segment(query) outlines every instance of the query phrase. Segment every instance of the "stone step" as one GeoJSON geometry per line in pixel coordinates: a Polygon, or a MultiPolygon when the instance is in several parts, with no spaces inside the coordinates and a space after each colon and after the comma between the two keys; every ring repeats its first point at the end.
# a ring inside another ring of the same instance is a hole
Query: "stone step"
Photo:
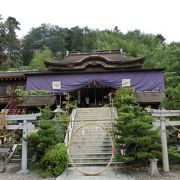
{"type": "Polygon", "coordinates": [[[99,113],[97,114],[111,114],[111,111],[108,110],[102,111],[103,110],[99,111],[95,110],[97,111],[78,111],[77,110],[78,114],[83,114],[88,113],[90,115],[99,113]]]}
{"type": "Polygon", "coordinates": [[[79,134],[75,134],[73,137],[73,141],[79,140],[82,141],[89,141],[93,140],[94,141],[103,142],[105,140],[109,140],[110,142],[109,137],[106,136],[102,134],[93,135],[89,134],[83,134],[85,135],[79,134]]]}
{"type": "MultiPolygon", "coordinates": [[[[92,163],[74,163],[77,167],[88,166],[88,167],[91,166],[106,166],[107,164],[106,162],[102,162],[94,163],[96,162],[92,163]]],[[[112,161],[110,166],[113,166],[117,164],[120,165],[120,164],[124,164],[124,162],[120,162],[112,161]]],[[[71,167],[72,167],[72,165],[69,161],[68,166],[71,167]]]]}
{"type": "MultiPolygon", "coordinates": [[[[97,126],[93,125],[95,126],[87,125],[85,124],[87,123],[83,123],[79,124],[75,124],[74,127],[73,131],[76,132],[74,131],[81,127],[80,131],[81,130],[83,129],[87,130],[91,130],[96,131],[94,130],[99,131],[105,131],[99,126],[97,126]],[[85,125],[87,126],[84,126],[85,125]],[[83,126],[85,127],[82,127],[83,126]]],[[[108,130],[112,130],[112,125],[107,123],[98,124],[100,123],[97,124],[100,125],[105,129],[108,130]]]]}
{"type": "Polygon", "coordinates": [[[4,161],[0,160],[0,173],[2,173],[6,171],[6,163],[4,161]]]}
{"type": "Polygon", "coordinates": [[[14,158],[10,160],[10,163],[20,163],[21,161],[21,159],[14,159],[14,158]]]}
{"type": "Polygon", "coordinates": [[[71,155],[72,154],[74,155],[71,157],[86,157],[90,156],[97,157],[105,157],[110,155],[103,155],[103,153],[106,153],[111,155],[112,153],[111,149],[105,150],[100,149],[98,150],[75,150],[69,151],[71,155]],[[102,153],[102,155],[98,155],[101,153],[102,153]],[[88,154],[93,154],[91,155],[86,155],[88,154]],[[78,155],[75,154],[78,152],[78,155]]]}
{"type": "Polygon", "coordinates": [[[96,128],[95,125],[92,129],[92,126],[84,126],[86,127],[79,126],[75,126],[73,130],[74,133],[75,131],[75,130],[79,129],[78,133],[79,132],[81,132],[86,133],[84,132],[89,133],[87,132],[95,134],[99,133],[101,134],[105,134],[107,133],[103,130],[105,129],[106,130],[111,129],[103,126],[104,129],[100,128],[101,127],[96,128]]]}
{"type": "Polygon", "coordinates": [[[110,147],[111,146],[111,142],[109,141],[101,142],[95,141],[87,142],[83,142],[76,140],[78,141],[75,141],[71,143],[71,147],[82,147],[80,146],[88,148],[92,147],[90,148],[99,147],[103,148],[106,147],[110,147]]]}
{"type": "Polygon", "coordinates": [[[103,130],[100,126],[93,126],[93,129],[91,125],[89,126],[90,125],[86,125],[86,123],[81,123],[83,124],[75,124],[74,127],[73,131],[76,132],[74,131],[78,129],[80,130],[78,131],[82,131],[82,129],[86,130],[91,130],[96,132],[99,131],[104,132],[104,129],[106,130],[112,130],[112,128],[113,128],[111,124],[107,124],[105,123],[101,124],[97,124],[100,125],[104,128],[103,130]],[[80,127],[81,129],[79,129],[80,127]],[[87,126],[84,126],[85,125],[87,126]],[[83,126],[85,127],[82,127],[83,126]]]}
{"type": "Polygon", "coordinates": [[[74,145],[74,143],[70,148],[71,152],[74,151],[98,151],[96,150],[105,151],[109,151],[107,150],[111,151],[112,147],[109,143],[108,146],[104,147],[103,146],[95,147],[90,147],[89,145],[89,147],[82,145],[83,146],[78,145],[74,145]]]}
{"type": "Polygon", "coordinates": [[[90,113],[90,115],[93,114],[97,113],[102,114],[111,114],[111,111],[109,110],[101,110],[97,109],[99,110],[93,110],[89,111],[88,109],[88,111],[84,110],[79,110],[77,111],[79,115],[80,114],[90,113]]]}
{"type": "MultiPolygon", "coordinates": [[[[89,125],[90,126],[86,126],[79,130],[79,132],[73,136],[73,141],[69,150],[70,153],[73,160],[77,166],[96,165],[107,165],[107,164],[111,158],[112,154],[112,146],[109,137],[107,136],[105,131],[100,127],[92,125],[93,126],[89,125]]],[[[78,108],[74,126],[73,131],[74,132],[79,128],[84,125],[88,123],[97,123],[102,126],[110,133],[112,132],[112,121],[111,119],[112,115],[109,107],[105,108],[78,108]]]]}
{"type": "Polygon", "coordinates": [[[85,115],[87,116],[77,116],[76,119],[77,123],[79,121],[100,121],[98,122],[105,121],[111,121],[111,117],[107,115],[105,116],[89,116],[85,115]]]}
{"type": "Polygon", "coordinates": [[[79,156],[77,157],[84,156],[82,157],[91,156],[97,157],[102,156],[106,156],[110,154],[111,155],[112,153],[111,148],[109,149],[92,149],[88,150],[84,149],[79,150],[79,149],[70,150],[70,152],[69,150],[70,154],[73,154],[73,156],[79,156]]]}
{"type": "Polygon", "coordinates": [[[104,149],[102,148],[106,149],[111,147],[111,143],[101,144],[100,143],[96,145],[92,144],[93,145],[89,144],[83,144],[85,143],[79,144],[81,143],[77,144],[73,143],[71,144],[71,148],[79,148],[80,150],[81,146],[84,150],[84,148],[89,149],[104,149]]]}
{"type": "Polygon", "coordinates": [[[109,113],[100,113],[96,112],[98,113],[93,113],[89,114],[88,112],[84,113],[80,113],[75,116],[78,117],[96,117],[94,118],[98,117],[102,117],[106,119],[111,119],[111,114],[109,113]]]}
{"type": "Polygon", "coordinates": [[[75,122],[76,123],[87,123],[85,124],[90,123],[96,123],[100,124],[107,123],[111,123],[112,124],[111,120],[110,119],[100,118],[93,118],[91,117],[87,118],[81,117],[80,119],[80,117],[76,119],[75,122]]]}
{"type": "MultiPolygon", "coordinates": [[[[12,158],[10,160],[11,163],[17,163],[21,162],[21,155],[13,154],[12,158]]],[[[28,161],[31,161],[32,156],[28,156],[28,161]]]]}
{"type": "MultiPolygon", "coordinates": [[[[83,144],[82,147],[85,147],[89,149],[89,148],[93,148],[91,149],[99,147],[103,148],[112,147],[111,144],[112,143],[100,144],[94,144],[90,145],[89,143],[87,144],[83,144]]],[[[75,146],[76,144],[73,144],[73,146],[75,146]]],[[[77,145],[81,145],[82,144],[78,144],[77,145]]],[[[74,147],[73,147],[73,148],[74,148],[74,147]]]]}
{"type": "Polygon", "coordinates": [[[94,107],[95,108],[91,107],[86,107],[88,108],[77,108],[77,111],[85,111],[89,110],[94,111],[92,110],[97,111],[98,110],[99,111],[104,110],[102,111],[106,110],[110,110],[112,108],[108,107],[98,107],[100,108],[94,107]]]}
{"type": "MultiPolygon", "coordinates": [[[[88,126],[84,127],[83,127],[80,129],[79,130],[81,133],[83,131],[88,132],[95,133],[93,134],[101,133],[105,134],[106,132],[103,130],[106,129],[104,130],[113,129],[109,127],[110,128],[104,127],[103,128],[105,129],[98,128],[100,127],[96,128],[97,127],[88,129],[88,126]]],[[[75,129],[76,130],[82,126],[76,126],[78,127],[75,126],[73,130],[75,133],[75,129]]]]}
{"type": "Polygon", "coordinates": [[[76,160],[108,160],[111,158],[107,157],[73,157],[71,158],[75,161],[76,160]]]}
{"type": "Polygon", "coordinates": [[[111,121],[111,116],[105,115],[107,116],[103,115],[105,116],[91,116],[85,115],[87,116],[76,116],[76,120],[78,121],[79,120],[97,120],[104,121],[102,120],[111,121]]]}
{"type": "Polygon", "coordinates": [[[100,113],[96,112],[98,113],[93,113],[89,114],[89,112],[85,112],[87,113],[80,113],[75,116],[78,117],[102,117],[106,119],[111,119],[112,115],[109,113],[100,113]]]}
{"type": "Polygon", "coordinates": [[[112,121],[111,120],[106,118],[107,119],[103,118],[97,118],[99,119],[95,118],[79,118],[75,120],[75,124],[81,124],[94,123],[102,125],[104,123],[112,124],[112,121]]]}
{"type": "MultiPolygon", "coordinates": [[[[101,152],[97,152],[91,153],[93,152],[88,153],[88,152],[83,154],[84,155],[87,156],[95,156],[93,155],[100,156],[110,155],[113,153],[109,152],[105,152],[99,151],[101,152]]],[[[71,156],[76,156],[83,155],[81,154],[83,153],[76,152],[78,153],[71,154],[71,156]]]]}
{"type": "Polygon", "coordinates": [[[99,142],[103,142],[105,140],[109,140],[110,141],[108,136],[107,136],[103,134],[93,134],[95,135],[91,134],[93,135],[89,134],[85,134],[87,133],[83,134],[75,133],[77,134],[73,135],[72,139],[75,140],[83,140],[81,141],[90,140],[97,140],[99,142]]]}
{"type": "Polygon", "coordinates": [[[112,122],[111,119],[107,118],[108,117],[104,118],[97,118],[99,119],[95,118],[92,118],[88,117],[90,118],[88,118],[80,117],[76,118],[75,123],[89,123],[87,122],[92,123],[94,122],[95,123],[101,124],[105,122],[111,123],[112,122]]]}
{"type": "Polygon", "coordinates": [[[73,162],[76,163],[91,163],[89,164],[94,163],[103,163],[108,164],[109,160],[110,162],[110,157],[109,159],[78,159],[80,160],[73,159],[73,162]]]}
{"type": "Polygon", "coordinates": [[[102,114],[107,114],[111,115],[111,112],[109,111],[77,111],[79,116],[79,114],[82,114],[83,115],[88,113],[90,116],[95,114],[102,115],[100,114],[104,115],[102,114]]]}
{"type": "Polygon", "coordinates": [[[91,145],[95,144],[96,145],[103,145],[108,144],[108,145],[112,143],[109,141],[98,142],[96,139],[96,141],[92,141],[86,142],[87,141],[83,142],[79,140],[74,141],[76,140],[72,141],[71,146],[73,146],[84,145],[84,146],[88,144],[91,145]]]}
{"type": "MultiPolygon", "coordinates": [[[[77,167],[88,166],[106,166],[107,164],[107,162],[102,162],[104,161],[100,162],[93,162],[89,163],[85,162],[76,163],[78,162],[74,163],[77,167]]],[[[68,166],[72,166],[71,162],[70,164],[69,162],[68,166]]]]}
{"type": "MultiPolygon", "coordinates": [[[[12,158],[10,161],[10,163],[17,163],[21,162],[21,158],[12,158]]],[[[31,160],[31,158],[28,158],[29,163],[31,160]]]]}
{"type": "Polygon", "coordinates": [[[76,133],[75,136],[83,136],[83,137],[87,135],[89,135],[92,139],[94,137],[95,139],[98,135],[98,138],[100,135],[101,139],[103,136],[104,138],[109,137],[109,133],[110,135],[111,133],[112,132],[107,129],[104,130],[106,131],[102,130],[98,130],[100,131],[96,130],[98,131],[94,130],[90,131],[81,129],[77,132],[76,130],[79,128],[73,130],[75,131],[72,132],[76,133]]]}
{"type": "Polygon", "coordinates": [[[101,138],[100,140],[96,139],[98,138],[94,139],[88,137],[84,137],[83,140],[80,136],[79,138],[75,137],[74,139],[71,139],[71,144],[76,145],[83,145],[81,144],[88,145],[103,145],[108,143],[111,144],[111,141],[109,139],[101,138]]]}

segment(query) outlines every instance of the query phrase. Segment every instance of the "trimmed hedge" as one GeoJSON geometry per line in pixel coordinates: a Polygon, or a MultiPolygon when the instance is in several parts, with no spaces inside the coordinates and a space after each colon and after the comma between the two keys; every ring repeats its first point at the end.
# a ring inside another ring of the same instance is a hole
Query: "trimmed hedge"
{"type": "Polygon", "coordinates": [[[45,170],[46,170],[51,174],[55,176],[57,176],[61,175],[67,166],[67,160],[68,162],[67,155],[67,150],[64,144],[57,144],[48,150],[43,157],[41,161],[41,167],[45,170]]]}

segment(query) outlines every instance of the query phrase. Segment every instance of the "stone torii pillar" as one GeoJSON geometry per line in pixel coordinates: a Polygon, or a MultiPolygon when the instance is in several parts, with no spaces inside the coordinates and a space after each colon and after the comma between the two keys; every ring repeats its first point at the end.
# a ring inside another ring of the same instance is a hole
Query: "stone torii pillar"
{"type": "Polygon", "coordinates": [[[163,167],[163,171],[166,173],[169,173],[170,172],[169,167],[169,159],[168,154],[167,139],[166,129],[165,120],[166,122],[165,117],[161,116],[163,117],[160,117],[160,132],[161,136],[162,152],[163,167]]]}
{"type": "Polygon", "coordinates": [[[27,164],[28,151],[27,150],[27,141],[23,140],[27,137],[28,130],[33,129],[35,128],[33,124],[30,122],[27,121],[32,121],[37,119],[38,116],[41,116],[41,113],[36,113],[38,114],[34,114],[18,115],[8,115],[6,116],[7,120],[16,121],[22,121],[23,119],[23,123],[19,123],[19,125],[7,125],[7,129],[12,130],[18,129],[22,129],[23,130],[22,145],[22,151],[21,166],[21,170],[16,173],[24,174],[28,173],[27,164]]]}
{"type": "Polygon", "coordinates": [[[24,120],[23,123],[22,127],[23,129],[22,145],[22,151],[21,166],[21,170],[17,173],[28,173],[27,164],[27,159],[28,161],[27,157],[28,155],[27,146],[27,141],[23,140],[27,137],[28,128],[27,124],[27,120],[24,120]]]}
{"type": "Polygon", "coordinates": [[[147,111],[153,115],[151,116],[159,117],[159,120],[157,120],[154,122],[153,123],[153,128],[156,128],[160,126],[160,133],[161,137],[162,151],[163,169],[164,173],[168,173],[167,174],[170,172],[169,165],[168,150],[167,143],[166,126],[173,125],[180,125],[180,121],[169,121],[169,120],[165,117],[180,116],[180,110],[167,110],[163,109],[161,110],[146,108],[147,111]],[[168,120],[169,122],[168,124],[168,120]]]}

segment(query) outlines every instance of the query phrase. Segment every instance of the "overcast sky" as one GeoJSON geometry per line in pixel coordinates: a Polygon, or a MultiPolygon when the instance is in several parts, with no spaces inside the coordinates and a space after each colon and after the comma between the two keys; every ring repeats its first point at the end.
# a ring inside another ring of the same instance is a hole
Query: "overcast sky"
{"type": "Polygon", "coordinates": [[[0,13],[4,20],[9,16],[14,16],[21,24],[20,26],[21,30],[17,33],[21,37],[27,33],[32,27],[37,27],[44,23],[49,23],[53,25],[57,25],[64,28],[66,27],[70,28],[74,26],[78,26],[83,27],[87,26],[93,29],[114,29],[115,26],[118,26],[119,30],[125,33],[129,30],[133,30],[138,29],[146,33],[158,34],[162,34],[166,39],[168,43],[174,41],[180,41],[180,0],[0,0],[0,13]]]}

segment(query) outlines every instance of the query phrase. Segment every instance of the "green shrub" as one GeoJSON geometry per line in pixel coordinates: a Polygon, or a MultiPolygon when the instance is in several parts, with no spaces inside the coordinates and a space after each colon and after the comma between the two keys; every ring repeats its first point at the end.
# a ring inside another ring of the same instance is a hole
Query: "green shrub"
{"type": "Polygon", "coordinates": [[[39,122],[39,128],[40,128],[37,133],[33,133],[27,136],[27,140],[29,145],[29,150],[32,154],[36,154],[37,161],[40,160],[48,149],[57,144],[60,143],[64,142],[64,139],[66,130],[66,126],[64,127],[60,121],[56,122],[50,120],[51,112],[49,106],[44,107],[46,108],[41,109],[42,117],[40,118],[42,118],[39,122]]]}
{"type": "Polygon", "coordinates": [[[117,109],[118,117],[114,125],[114,131],[116,150],[116,155],[117,153],[116,160],[122,161],[126,163],[135,162],[140,162],[146,164],[149,160],[149,158],[157,158],[161,157],[160,148],[160,143],[158,135],[158,131],[152,130],[152,123],[154,120],[152,116],[151,116],[138,105],[137,101],[133,95],[132,90],[127,88],[122,88],[117,90],[115,94],[115,101],[117,109]]]}
{"type": "Polygon", "coordinates": [[[67,166],[67,150],[64,144],[58,144],[52,147],[46,152],[41,161],[41,167],[45,170],[46,170],[51,174],[55,176],[57,176],[61,175],[67,166]]]}
{"type": "Polygon", "coordinates": [[[60,141],[62,138],[61,139],[60,134],[57,134],[57,128],[53,126],[53,123],[49,120],[41,120],[40,123],[40,128],[37,133],[33,133],[27,137],[28,145],[29,143],[30,150],[32,154],[36,154],[37,158],[37,160],[40,160],[48,149],[52,146],[58,143],[60,143],[60,141]]]}
{"type": "Polygon", "coordinates": [[[19,100],[25,100],[28,96],[37,95],[48,95],[51,93],[49,91],[45,90],[32,90],[28,91],[26,90],[22,90],[18,88],[15,90],[16,95],[17,95],[19,100]]]}
{"type": "Polygon", "coordinates": [[[175,146],[170,146],[168,149],[168,150],[170,157],[170,158],[174,159],[178,160],[176,159],[180,160],[180,153],[175,146]]]}
{"type": "Polygon", "coordinates": [[[172,88],[173,87],[169,87],[165,89],[165,92],[166,96],[161,104],[162,107],[166,109],[168,109],[179,110],[180,108],[180,85],[178,84],[177,86],[172,88]]]}

